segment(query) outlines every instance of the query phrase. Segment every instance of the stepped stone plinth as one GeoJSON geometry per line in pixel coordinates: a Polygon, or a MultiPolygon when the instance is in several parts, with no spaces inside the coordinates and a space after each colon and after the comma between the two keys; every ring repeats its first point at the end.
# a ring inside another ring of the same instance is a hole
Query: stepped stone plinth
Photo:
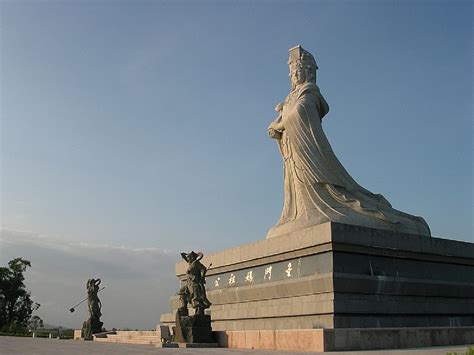
{"type": "MultiPolygon", "coordinates": [[[[320,329],[376,328],[425,327],[450,328],[452,333],[457,327],[463,327],[464,336],[474,341],[474,244],[470,243],[330,222],[293,233],[259,241],[204,256],[203,264],[214,264],[207,274],[207,295],[212,304],[210,310],[213,330],[226,332],[237,331],[320,329]]],[[[160,321],[164,324],[173,325],[179,303],[176,295],[171,300],[171,313],[162,315],[160,321]]],[[[184,280],[187,264],[179,261],[176,265],[176,275],[180,280],[184,280]]]]}
{"type": "Polygon", "coordinates": [[[158,327],[158,330],[126,331],[122,331],[106,332],[99,335],[101,336],[95,335],[94,337],[94,341],[112,343],[136,344],[145,345],[157,345],[162,343],[162,335],[158,327]]]}

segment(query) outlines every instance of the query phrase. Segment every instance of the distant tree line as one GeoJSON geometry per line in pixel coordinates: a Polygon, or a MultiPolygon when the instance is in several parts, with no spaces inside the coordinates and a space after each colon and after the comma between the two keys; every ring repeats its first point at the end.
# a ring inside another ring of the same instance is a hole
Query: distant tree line
{"type": "Polygon", "coordinates": [[[30,330],[34,330],[43,326],[43,322],[39,316],[32,316],[32,313],[40,307],[40,304],[33,302],[31,298],[31,294],[27,290],[24,283],[25,278],[24,273],[28,267],[32,267],[30,261],[20,258],[16,258],[8,262],[8,267],[0,267],[0,332],[16,334],[26,333],[30,330]]]}

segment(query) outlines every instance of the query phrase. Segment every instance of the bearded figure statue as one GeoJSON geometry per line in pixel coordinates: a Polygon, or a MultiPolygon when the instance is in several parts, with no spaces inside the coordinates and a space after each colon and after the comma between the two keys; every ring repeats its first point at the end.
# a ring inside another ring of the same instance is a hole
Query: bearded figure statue
{"type": "Polygon", "coordinates": [[[334,222],[382,229],[427,236],[431,236],[429,228],[423,217],[414,216],[394,209],[382,195],[372,193],[357,183],[344,168],[334,153],[322,128],[321,122],[328,112],[329,107],[316,84],[316,72],[318,68],[314,57],[300,46],[290,49],[289,67],[291,82],[291,92],[275,109],[278,113],[277,117],[268,128],[269,137],[276,140],[283,160],[284,170],[284,207],[280,218],[276,225],[269,230],[267,239],[327,222],[334,222]]]}

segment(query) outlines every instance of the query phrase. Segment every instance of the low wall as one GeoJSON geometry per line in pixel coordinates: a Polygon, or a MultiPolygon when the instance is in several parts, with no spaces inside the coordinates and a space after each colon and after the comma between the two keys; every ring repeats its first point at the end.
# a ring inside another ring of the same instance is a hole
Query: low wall
{"type": "Polygon", "coordinates": [[[245,349],[313,352],[334,351],[394,349],[455,345],[467,345],[474,344],[474,327],[459,327],[453,328],[445,327],[431,328],[373,328],[319,329],[282,330],[215,331],[219,346],[228,348],[245,349]]]}

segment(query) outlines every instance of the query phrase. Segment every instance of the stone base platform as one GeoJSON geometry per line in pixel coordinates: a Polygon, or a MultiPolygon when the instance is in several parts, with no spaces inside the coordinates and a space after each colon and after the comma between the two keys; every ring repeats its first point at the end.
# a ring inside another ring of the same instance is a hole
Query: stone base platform
{"type": "Polygon", "coordinates": [[[459,327],[453,328],[447,327],[435,328],[370,328],[328,329],[286,330],[259,330],[237,331],[222,331],[215,333],[221,347],[244,349],[291,351],[313,352],[336,351],[368,350],[385,349],[396,349],[441,346],[450,345],[467,345],[474,344],[474,327],[459,327]]]}
{"type": "Polygon", "coordinates": [[[172,328],[174,336],[173,338],[174,342],[181,343],[187,343],[191,344],[200,343],[213,343],[213,337],[211,325],[211,319],[209,315],[195,315],[189,316],[183,316],[179,317],[179,323],[177,315],[176,326],[172,328]]]}
{"type": "MultiPolygon", "coordinates": [[[[407,327],[459,327],[474,326],[474,244],[465,242],[407,234],[371,228],[335,223],[325,223],[299,232],[259,241],[205,256],[201,263],[205,265],[214,264],[207,274],[207,295],[212,304],[210,310],[213,331],[297,329],[380,328],[407,327]]],[[[179,306],[178,298],[174,295],[171,299],[171,313],[162,315],[159,322],[168,325],[174,325],[176,311],[179,306]]],[[[182,282],[185,278],[187,263],[178,262],[176,266],[176,275],[182,282]]]]}

